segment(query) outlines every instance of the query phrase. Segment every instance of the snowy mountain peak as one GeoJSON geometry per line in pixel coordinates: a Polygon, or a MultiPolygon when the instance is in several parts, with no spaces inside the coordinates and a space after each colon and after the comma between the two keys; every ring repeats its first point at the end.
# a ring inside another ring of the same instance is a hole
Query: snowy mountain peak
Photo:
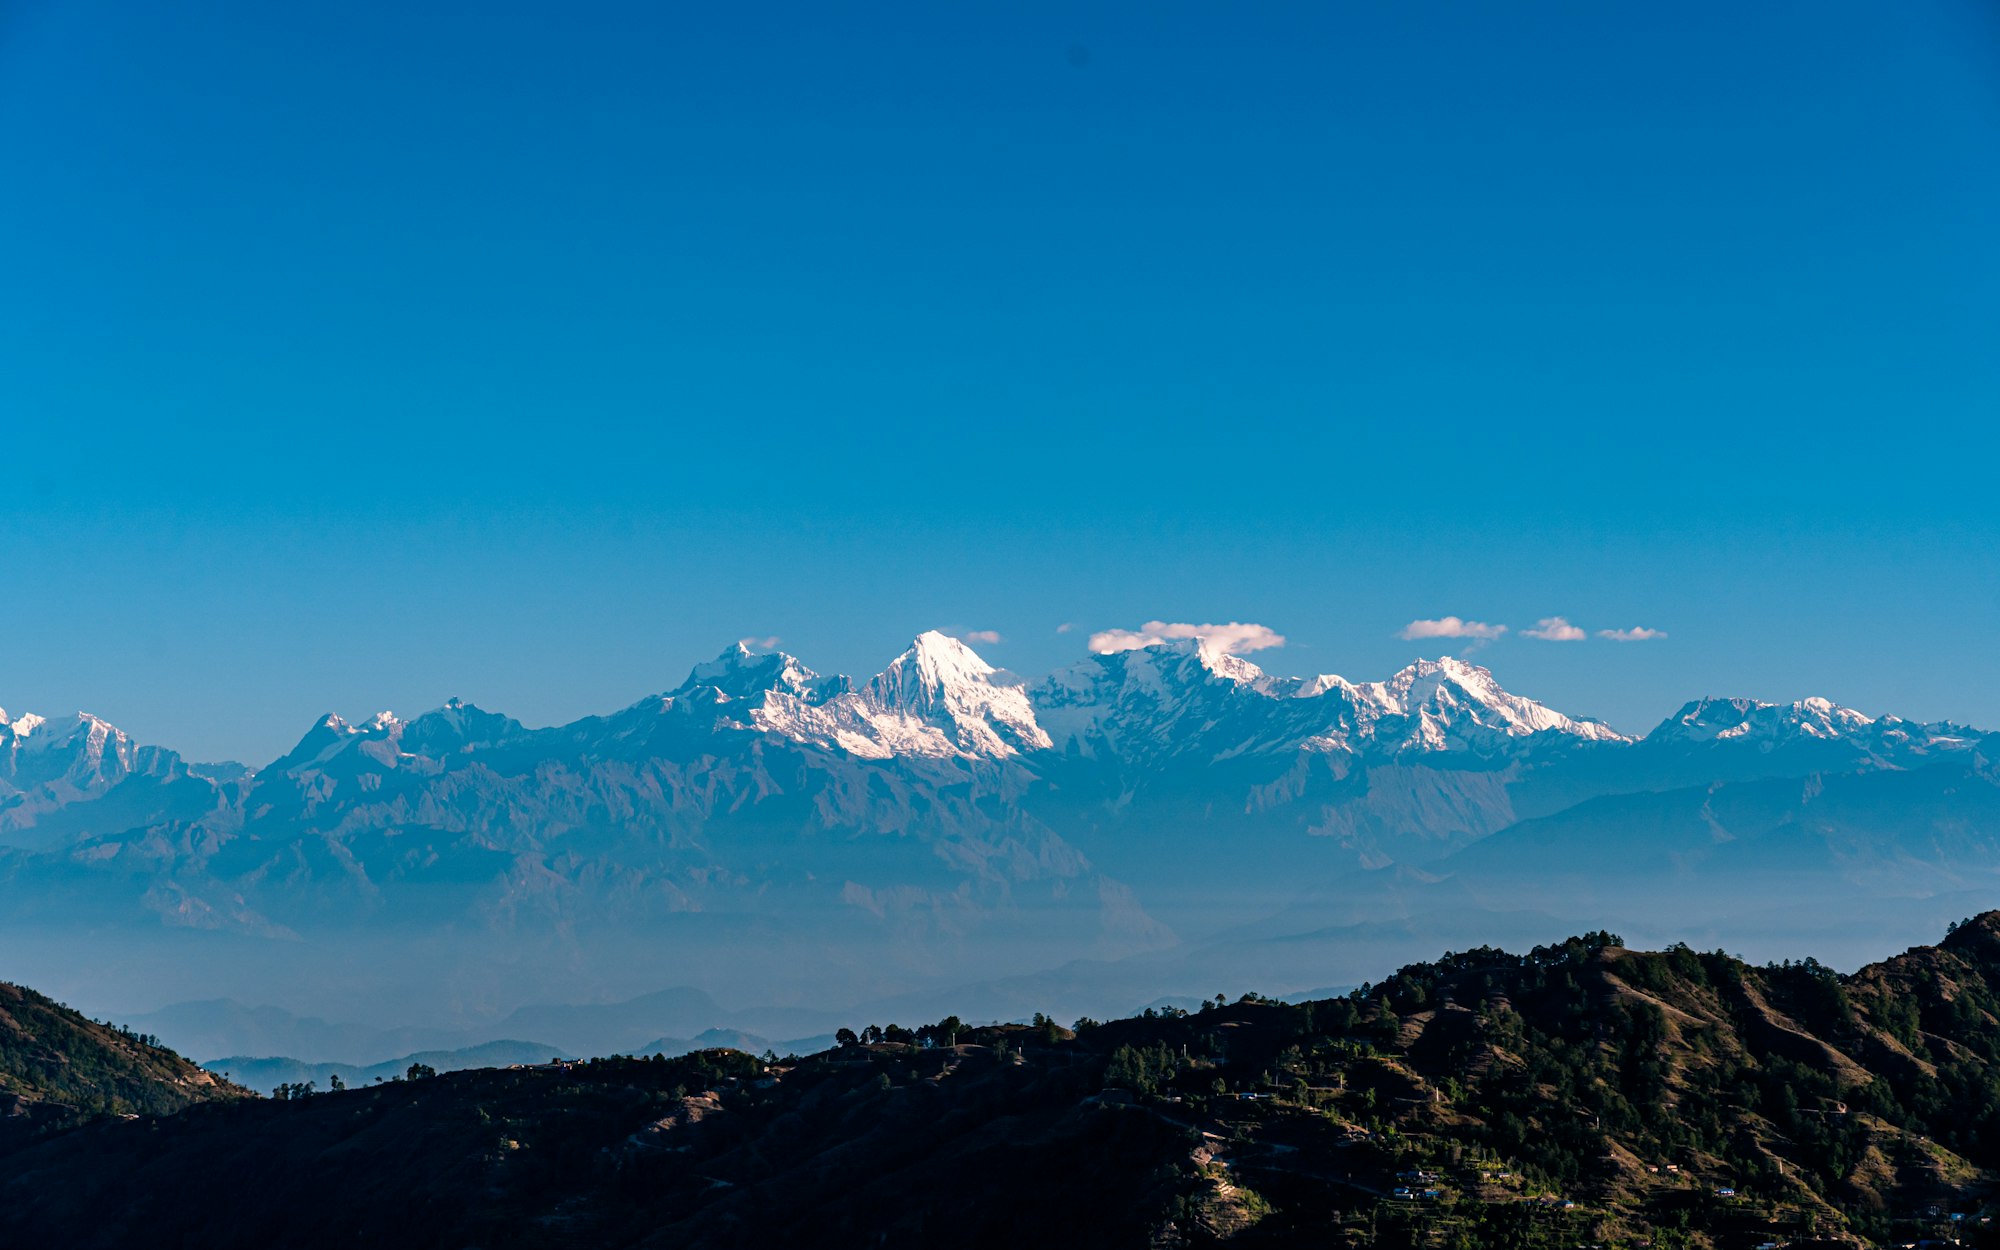
{"type": "Polygon", "coordinates": [[[1187,646],[1195,663],[1215,676],[1228,681],[1261,688],[1269,685],[1272,679],[1261,667],[1221,648],[1206,637],[1189,640],[1186,644],[1168,644],[1187,646]]]}
{"type": "Polygon", "coordinates": [[[1022,687],[994,683],[998,671],[963,642],[936,631],[926,631],[913,644],[855,694],[853,710],[876,731],[881,741],[900,740],[927,754],[921,745],[930,730],[961,753],[993,757],[1050,746],[1022,687]]]}
{"type": "Polygon", "coordinates": [[[937,630],[928,630],[919,634],[912,642],[909,651],[935,658],[938,663],[961,664],[988,672],[995,671],[968,644],[957,638],[937,630]]]}
{"type": "Polygon", "coordinates": [[[46,723],[45,718],[33,713],[24,713],[10,720],[0,709],[0,726],[8,729],[14,739],[18,741],[27,738],[46,723]]]}
{"type": "Polygon", "coordinates": [[[1629,741],[1626,737],[1599,721],[1574,719],[1536,702],[1507,692],[1486,668],[1449,657],[1418,661],[1381,682],[1342,685],[1362,706],[1364,723],[1408,722],[1399,749],[1446,750],[1457,748],[1492,749],[1506,740],[1552,731],[1582,739],[1600,741],[1629,741]]]}
{"type": "Polygon", "coordinates": [[[687,683],[658,702],[661,711],[713,706],[718,727],[751,730],[790,741],[871,759],[1002,758],[1049,745],[1020,689],[994,680],[999,672],[960,642],[933,630],[920,636],[879,674],[858,686],[846,676],[822,677],[784,653],[757,653],[740,644],[693,671],[687,683]]]}
{"type": "Polygon", "coordinates": [[[89,713],[79,712],[67,717],[48,718],[24,713],[0,724],[0,797],[12,796],[13,802],[0,802],[10,813],[6,819],[30,818],[36,810],[102,794],[137,770],[164,776],[184,769],[177,755],[157,748],[141,747],[114,725],[89,713]],[[19,795],[30,790],[34,795],[23,802],[19,795]]]}
{"type": "Polygon", "coordinates": [[[1059,750],[1089,758],[1118,757],[1132,764],[1190,752],[1213,759],[1251,749],[1276,734],[1291,735],[1293,727],[1268,723],[1279,684],[1254,665],[1195,638],[1094,655],[1040,679],[1026,688],[1038,717],[1059,750]]]}
{"type": "Polygon", "coordinates": [[[1036,684],[1044,688],[1094,686],[1109,680],[1161,693],[1207,686],[1247,687],[1264,692],[1281,684],[1257,665],[1217,647],[1205,638],[1166,641],[1128,650],[1096,655],[1053,674],[1036,684]]]}
{"type": "Polygon", "coordinates": [[[51,720],[37,716],[24,715],[17,723],[17,733],[33,732],[27,740],[27,749],[39,751],[71,748],[83,750],[95,756],[101,754],[108,746],[117,751],[129,747],[129,740],[123,732],[100,718],[86,712],[77,712],[73,716],[51,720]],[[18,726],[32,721],[28,731],[21,731],[18,726]]]}
{"type": "Polygon", "coordinates": [[[1978,729],[1948,722],[1921,723],[1890,716],[1875,718],[1823,698],[1809,698],[1790,703],[1771,703],[1745,698],[1709,698],[1688,703],[1653,730],[1645,739],[1649,744],[1688,745],[1715,743],[1744,743],[1766,752],[1796,745],[1843,745],[1879,765],[1905,767],[1952,753],[1974,748],[1983,736],[1978,729]]]}
{"type": "Polygon", "coordinates": [[[1496,752],[1547,728],[1584,738],[1623,741],[1614,731],[1596,723],[1575,721],[1500,689],[1485,671],[1456,660],[1424,661],[1384,682],[1358,684],[1331,673],[1304,679],[1273,676],[1255,664],[1195,641],[1178,641],[1093,657],[1032,685],[1038,717],[1062,749],[1090,757],[1112,754],[1130,762],[1184,756],[1212,761],[1293,753],[1393,756],[1409,752],[1496,752]]]}
{"type": "Polygon", "coordinates": [[[818,700],[846,688],[845,678],[826,678],[803,665],[793,656],[782,651],[758,652],[740,641],[725,650],[714,660],[694,666],[687,679],[668,696],[683,697],[701,689],[711,689],[731,700],[754,699],[771,692],[818,700]]]}
{"type": "Polygon", "coordinates": [[[1770,703],[1747,698],[1708,697],[1688,703],[1653,730],[1647,740],[1693,742],[1744,740],[1774,743],[1803,737],[1831,741],[1864,734],[1876,723],[1872,717],[1817,696],[1788,704],[1770,703]]]}
{"type": "Polygon", "coordinates": [[[1338,692],[1351,698],[1358,697],[1358,688],[1346,679],[1336,674],[1319,674],[1302,680],[1291,692],[1293,698],[1316,698],[1331,692],[1338,692]]]}
{"type": "Polygon", "coordinates": [[[1399,706],[1433,697],[1447,685],[1457,686],[1486,702],[1498,703],[1507,696],[1487,669],[1450,657],[1441,657],[1435,660],[1419,659],[1380,683],[1370,683],[1370,688],[1390,695],[1399,706]]]}
{"type": "Polygon", "coordinates": [[[1976,747],[1984,735],[1971,727],[1946,722],[1920,723],[1889,716],[1874,718],[1824,698],[1809,698],[1790,703],[1770,703],[1747,698],[1706,698],[1688,703],[1654,729],[1644,741],[1651,745],[1688,746],[1715,743],[1741,743],[1767,753],[1782,749],[1843,747],[1878,766],[1907,767],[1976,747]]]}
{"type": "Polygon", "coordinates": [[[996,670],[964,643],[934,630],[919,635],[907,650],[868,683],[868,691],[886,706],[932,707],[950,691],[987,684],[996,670]]]}
{"type": "Polygon", "coordinates": [[[695,665],[680,689],[686,689],[698,685],[711,685],[727,681],[735,674],[746,672],[759,672],[782,666],[793,658],[785,653],[776,651],[764,652],[754,651],[742,640],[725,648],[715,659],[695,665]]]}
{"type": "Polygon", "coordinates": [[[347,740],[361,734],[362,730],[352,726],[336,713],[329,712],[317,719],[290,752],[271,763],[265,771],[282,771],[311,763],[326,756],[347,740]]]}

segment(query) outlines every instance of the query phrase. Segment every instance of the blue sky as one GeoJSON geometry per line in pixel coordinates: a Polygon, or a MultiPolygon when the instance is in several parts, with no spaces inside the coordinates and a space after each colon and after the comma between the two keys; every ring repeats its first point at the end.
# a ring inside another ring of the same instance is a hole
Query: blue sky
{"type": "Polygon", "coordinates": [[[1275,670],[1369,677],[1460,644],[1401,640],[1407,621],[1455,615],[1514,628],[1477,654],[1510,688],[1639,730],[1699,693],[1834,697],[1868,710],[2000,725],[2000,508],[1993,504],[2000,356],[2000,19],[1983,3],[722,6],[15,1],[0,9],[0,566],[0,707],[49,713],[84,707],[197,756],[275,757],[322,711],[422,710],[456,693],[540,724],[626,704],[742,635],[775,636],[820,669],[870,672],[928,626],[998,631],[994,662],[1035,673],[1081,655],[1088,632],[1163,620],[1262,622],[1290,640],[1254,658],[1275,670]],[[1557,614],[1588,630],[1647,625],[1664,641],[1539,643],[1519,631],[1557,614]]]}

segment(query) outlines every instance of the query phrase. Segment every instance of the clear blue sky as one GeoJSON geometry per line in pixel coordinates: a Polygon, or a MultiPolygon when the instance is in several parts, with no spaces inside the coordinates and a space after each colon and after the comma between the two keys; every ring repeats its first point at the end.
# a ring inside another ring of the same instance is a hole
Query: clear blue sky
{"type": "Polygon", "coordinates": [[[1478,653],[1512,689],[1638,730],[1698,693],[1833,697],[1874,711],[2000,724],[2000,435],[2000,17],[1990,3],[1273,3],[728,5],[11,0],[0,7],[0,524],[0,707],[54,713],[82,707],[194,755],[269,760],[322,712],[420,711],[455,693],[541,724],[626,704],[742,635],[774,635],[820,669],[871,672],[924,627],[998,630],[994,662],[1035,673],[1082,654],[1085,632],[1149,620],[1262,622],[1292,641],[1254,658],[1275,670],[1369,677],[1457,645],[1398,640],[1413,617],[1666,629],[1663,642],[1550,644],[1511,635],[1478,653]]]}

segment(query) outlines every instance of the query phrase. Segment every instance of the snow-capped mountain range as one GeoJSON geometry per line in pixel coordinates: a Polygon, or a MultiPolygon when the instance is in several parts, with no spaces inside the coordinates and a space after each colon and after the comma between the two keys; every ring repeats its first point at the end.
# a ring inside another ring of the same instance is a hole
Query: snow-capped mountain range
{"type": "MultiPolygon", "coordinates": [[[[410,722],[384,711],[356,725],[333,713],[318,719],[291,751],[257,772],[295,772],[352,749],[391,767],[400,759],[439,760],[458,753],[658,715],[703,718],[712,732],[742,731],[871,760],[906,758],[1033,762],[1038,752],[1136,762],[1197,757],[1209,762],[1284,754],[1342,754],[1386,760],[1463,756],[1491,759],[1565,741],[1627,745],[1739,742],[1767,750],[1798,741],[1855,743],[1876,756],[1969,749],[1983,734],[1967,726],[1875,718],[1816,697],[1784,705],[1741,698],[1704,698],[1689,703],[1641,739],[1628,736],[1599,721],[1573,718],[1502,688],[1487,669],[1452,657],[1417,661],[1383,681],[1354,682],[1338,675],[1279,677],[1195,639],[1090,657],[1038,680],[1023,682],[993,667],[962,641],[931,631],[867,681],[818,674],[784,652],[758,652],[739,642],[693,670],[681,685],[611,716],[542,731],[454,699],[410,722]]],[[[170,750],[136,744],[122,731],[88,712],[55,719],[0,711],[0,810],[13,811],[30,792],[57,804],[107,789],[133,773],[249,776],[237,765],[189,766],[170,750]]]]}
{"type": "Polygon", "coordinates": [[[1970,749],[1984,734],[1978,729],[1948,722],[1918,723],[1891,716],[1875,718],[1817,697],[1786,704],[1765,703],[1743,698],[1706,698],[1687,704],[1648,735],[1648,742],[1690,744],[1734,741],[1755,744],[1764,751],[1799,742],[1863,744],[1872,757],[1905,760],[1970,749]]]}
{"type": "MultiPolygon", "coordinates": [[[[233,765],[191,766],[170,750],[136,744],[119,729],[88,713],[66,718],[0,714],[0,830],[23,834],[132,780],[208,787],[220,808],[236,790],[285,789],[312,811],[382,795],[386,778],[444,778],[476,761],[581,757],[638,764],[763,749],[807,751],[822,769],[840,762],[922,776],[976,774],[1016,795],[1051,773],[1072,783],[1089,772],[1124,805],[1151,786],[1237,786],[1250,773],[1311,771],[1311,760],[1329,761],[1335,778],[1392,765],[1438,775],[1524,767],[1582,749],[1663,753],[1729,746],[1735,756],[1814,749],[1861,767],[1898,767],[1973,749],[1983,735],[1967,726],[1874,718],[1816,697],[1785,705],[1729,697],[1694,700],[1639,739],[1596,721],[1571,717],[1503,689],[1487,669],[1453,658],[1417,661],[1383,681],[1355,682],[1336,675],[1283,678],[1193,639],[1091,657],[1026,683],[996,669],[956,638],[929,631],[871,679],[822,676],[787,654],[733,645],[670,690],[609,715],[542,730],[456,700],[408,721],[386,711],[355,725],[332,713],[317,720],[292,750],[254,773],[233,765]]],[[[1405,829],[1406,834],[1462,842],[1465,829],[1405,829]]],[[[1268,798],[1216,793],[1233,809],[1269,805],[1268,798]]],[[[125,833],[93,824],[83,837],[125,833]]]]}
{"type": "MultiPolygon", "coordinates": [[[[575,947],[651,934],[681,958],[751,924],[785,966],[876,979],[878,990],[966,966],[1039,966],[1153,950],[1279,910],[1293,893],[1377,880],[1387,868],[1448,882],[1463,850],[1597,803],[1799,776],[1868,776],[1951,770],[1967,780],[1926,799],[1952,829],[1981,828],[1994,772],[1985,735],[1964,726],[1875,718],[1814,698],[1791,704],[1697,699],[1638,739],[1504,690],[1487,669],[1452,658],[1419,661],[1381,681],[1279,677],[1196,640],[1093,656],[1035,681],[1013,678],[952,637],[927,632],[872,678],[821,676],[790,655],[731,647],[671,689],[605,715],[543,729],[455,700],[416,717],[318,718],[290,752],[256,770],[189,764],[94,717],[0,716],[0,925],[127,924],[291,942],[394,926],[473,941],[483,956],[518,960],[553,934],[575,947]]],[[[1844,831],[1829,864],[1865,854],[1844,831]]],[[[1686,817],[1711,837],[1713,801],[1686,817]]],[[[1805,799],[1806,819],[1833,800],[1805,799]]]]}

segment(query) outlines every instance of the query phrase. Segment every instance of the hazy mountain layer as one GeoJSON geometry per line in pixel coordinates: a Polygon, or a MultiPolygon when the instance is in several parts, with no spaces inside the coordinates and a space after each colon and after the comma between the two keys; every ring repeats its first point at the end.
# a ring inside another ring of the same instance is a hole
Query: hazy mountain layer
{"type": "MultiPolygon", "coordinates": [[[[676,984],[727,997],[731,1008],[787,1004],[821,1011],[1083,964],[1208,967],[1234,949],[1233,971],[1274,991],[1305,987],[1264,971],[1287,961],[1242,942],[1259,925],[1269,941],[1463,910],[1523,912],[1579,924],[1610,913],[1653,932],[1672,919],[1734,936],[1769,914],[1771,897],[1827,907],[1974,894],[1999,887],[2000,779],[1983,735],[1961,726],[1874,719],[1814,698],[1786,706],[1703,698],[1638,739],[1504,691],[1487,671],[1459,660],[1422,661],[1381,682],[1279,678],[1199,642],[1105,654],[1024,684],[944,635],[926,634],[875,678],[823,677],[789,656],[732,648],[669,691],[608,714],[542,730],[456,701],[413,719],[322,717],[285,756],[253,772],[190,766],[93,718],[0,717],[0,928],[36,977],[142,1005],[222,993],[354,1017],[369,1009],[459,1027],[537,1000],[624,998],[676,984]],[[147,933],[147,954],[125,958],[133,933],[147,933]]],[[[1202,987],[1141,971],[1121,980],[1099,1010],[1202,987]]]]}

